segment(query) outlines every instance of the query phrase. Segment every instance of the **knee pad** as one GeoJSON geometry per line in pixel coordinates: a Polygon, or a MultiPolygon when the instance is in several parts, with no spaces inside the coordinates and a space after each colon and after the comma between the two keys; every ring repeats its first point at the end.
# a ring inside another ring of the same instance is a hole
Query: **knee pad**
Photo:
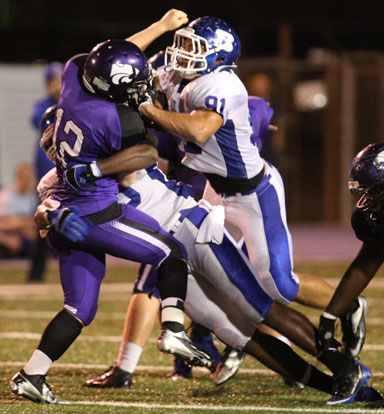
{"type": "Polygon", "coordinates": [[[188,268],[187,264],[183,259],[175,258],[166,258],[158,268],[158,286],[160,295],[162,300],[169,297],[175,297],[179,298],[184,301],[186,297],[187,281],[187,276],[188,268]]]}

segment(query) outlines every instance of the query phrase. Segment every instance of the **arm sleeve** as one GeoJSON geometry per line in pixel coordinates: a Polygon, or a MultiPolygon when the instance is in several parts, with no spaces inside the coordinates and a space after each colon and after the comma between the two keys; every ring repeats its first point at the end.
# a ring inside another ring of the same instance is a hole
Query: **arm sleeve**
{"type": "Polygon", "coordinates": [[[147,130],[142,119],[138,113],[138,112],[128,107],[122,105],[118,105],[117,108],[120,125],[121,149],[125,149],[135,145],[146,138],[147,134],[147,130]]]}

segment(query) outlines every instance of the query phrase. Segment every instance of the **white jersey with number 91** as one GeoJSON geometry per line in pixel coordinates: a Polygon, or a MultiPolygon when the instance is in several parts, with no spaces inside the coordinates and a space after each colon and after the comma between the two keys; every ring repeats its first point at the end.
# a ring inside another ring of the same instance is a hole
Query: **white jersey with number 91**
{"type": "Polygon", "coordinates": [[[263,163],[256,145],[251,139],[252,129],[249,118],[248,95],[244,85],[233,71],[225,70],[198,77],[190,81],[182,78],[177,72],[164,70],[160,77],[160,88],[166,94],[170,111],[186,113],[190,113],[194,110],[201,109],[214,110],[223,117],[223,124],[215,134],[202,144],[183,139],[180,145],[185,154],[183,164],[195,170],[206,173],[210,173],[234,179],[249,179],[257,175],[263,167],[263,163]]]}

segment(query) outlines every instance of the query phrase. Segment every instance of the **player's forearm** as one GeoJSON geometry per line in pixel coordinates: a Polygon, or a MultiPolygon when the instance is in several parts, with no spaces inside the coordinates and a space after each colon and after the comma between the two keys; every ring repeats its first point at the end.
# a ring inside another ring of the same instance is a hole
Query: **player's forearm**
{"type": "MultiPolygon", "coordinates": [[[[191,114],[171,112],[157,108],[154,105],[146,104],[140,106],[140,112],[149,118],[164,129],[184,139],[201,143],[206,141],[220,126],[212,125],[207,116],[202,117],[199,113],[201,111],[193,111],[191,114]]],[[[207,113],[211,111],[203,111],[207,113]]]]}
{"type": "Polygon", "coordinates": [[[145,50],[152,42],[166,32],[175,30],[182,25],[187,23],[188,19],[187,15],[183,12],[175,9],[171,9],[158,21],[154,23],[145,29],[125,39],[127,41],[129,41],[137,45],[141,50],[145,50]]]}
{"type": "Polygon", "coordinates": [[[334,295],[326,309],[330,313],[336,316],[342,315],[357,296],[359,296],[369,283],[376,273],[383,262],[384,258],[384,253],[382,247],[372,247],[368,244],[364,244],[358,255],[348,268],[341,280],[336,290],[334,295]]]}
{"type": "Polygon", "coordinates": [[[47,228],[48,224],[49,226],[48,214],[47,214],[49,209],[48,208],[44,203],[41,203],[37,208],[34,215],[34,220],[38,228],[41,229],[47,228]]]}
{"type": "Polygon", "coordinates": [[[161,23],[161,21],[157,21],[147,28],[125,39],[127,41],[131,42],[135,44],[143,51],[155,40],[167,31],[161,23]]]}
{"type": "Polygon", "coordinates": [[[105,159],[98,161],[97,164],[103,176],[104,175],[114,174],[129,171],[134,171],[145,168],[155,163],[158,158],[157,150],[153,146],[147,145],[137,145],[124,150],[123,150],[105,159]]]}

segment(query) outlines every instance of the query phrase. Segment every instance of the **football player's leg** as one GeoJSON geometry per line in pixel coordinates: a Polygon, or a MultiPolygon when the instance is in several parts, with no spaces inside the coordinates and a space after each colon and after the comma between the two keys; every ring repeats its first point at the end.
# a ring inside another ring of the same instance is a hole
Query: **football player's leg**
{"type": "Polygon", "coordinates": [[[227,297],[234,303],[236,303],[242,314],[255,323],[261,323],[263,319],[267,314],[273,300],[263,287],[256,271],[242,251],[236,247],[235,243],[225,229],[223,239],[220,245],[215,243],[195,244],[193,251],[189,250],[191,261],[195,269],[209,281],[222,295],[227,297]]]}
{"type": "Polygon", "coordinates": [[[128,205],[122,205],[121,214],[113,219],[105,215],[101,217],[93,215],[84,217],[89,227],[89,232],[83,244],[97,248],[111,255],[134,261],[153,265],[158,268],[158,285],[162,303],[162,323],[165,328],[181,332],[184,328],[183,323],[184,319],[183,306],[186,292],[187,276],[186,252],[183,246],[168,233],[164,231],[156,220],[128,205]]]}
{"type": "Polygon", "coordinates": [[[160,299],[157,287],[157,272],[155,268],[150,265],[140,265],[139,274],[135,284],[132,296],[128,306],[121,343],[116,363],[109,368],[102,374],[94,378],[87,380],[83,385],[88,387],[107,388],[130,388],[132,384],[132,377],[141,356],[143,349],[146,344],[159,313],[160,299]]]}
{"type": "Polygon", "coordinates": [[[318,350],[316,346],[316,340],[317,330],[313,324],[309,321],[305,315],[289,307],[284,306],[275,301],[270,308],[268,314],[264,320],[264,323],[281,333],[302,349],[315,356],[331,370],[336,376],[350,369],[354,366],[354,361],[351,357],[340,352],[333,348],[327,350],[318,355],[318,350]]]}
{"type": "MultiPolygon", "coordinates": [[[[255,330],[255,325],[243,315],[236,304],[230,301],[215,288],[205,277],[195,273],[195,277],[189,276],[187,297],[185,305],[186,311],[189,317],[198,322],[203,322],[210,329],[225,343],[237,350],[241,350],[254,357],[271,369],[283,376],[288,377],[314,388],[328,393],[332,393],[333,382],[332,377],[322,373],[299,357],[287,344],[271,336],[255,330]]],[[[233,375],[237,372],[238,366],[236,366],[236,371],[233,375]]]]}
{"type": "Polygon", "coordinates": [[[36,402],[57,403],[61,402],[52,392],[45,381],[45,376],[54,361],[60,358],[81,333],[82,328],[90,323],[96,314],[100,285],[105,273],[105,255],[69,249],[57,251],[59,262],[61,281],[64,293],[64,309],[57,314],[50,322],[42,335],[39,345],[23,369],[11,379],[11,390],[15,393],[36,402]]]}
{"type": "Polygon", "coordinates": [[[91,239],[94,247],[96,243],[100,249],[112,255],[130,260],[153,265],[157,267],[158,281],[158,287],[161,299],[161,319],[162,329],[157,344],[160,351],[177,355],[187,360],[194,365],[211,366],[211,357],[197,349],[186,335],[184,329],[184,304],[187,286],[187,256],[184,246],[168,233],[161,228],[158,222],[149,216],[128,205],[121,205],[122,215],[112,220],[109,217],[107,222],[100,223],[98,215],[96,226],[94,217],[87,216],[83,218],[89,225],[89,231],[85,241],[87,244],[91,239]]]}

